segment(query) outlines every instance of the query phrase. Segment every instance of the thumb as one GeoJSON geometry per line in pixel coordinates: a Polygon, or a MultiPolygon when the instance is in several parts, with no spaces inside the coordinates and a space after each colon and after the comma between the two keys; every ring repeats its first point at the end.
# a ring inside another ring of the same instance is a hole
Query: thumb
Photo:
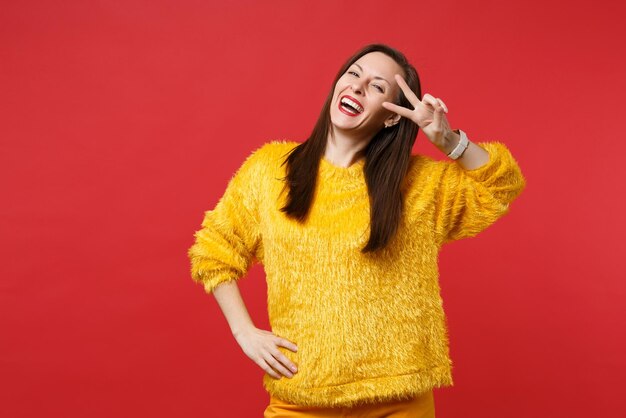
{"type": "Polygon", "coordinates": [[[442,107],[440,105],[439,107],[435,109],[434,116],[433,124],[437,129],[441,129],[442,127],[442,116],[444,111],[442,107]]]}

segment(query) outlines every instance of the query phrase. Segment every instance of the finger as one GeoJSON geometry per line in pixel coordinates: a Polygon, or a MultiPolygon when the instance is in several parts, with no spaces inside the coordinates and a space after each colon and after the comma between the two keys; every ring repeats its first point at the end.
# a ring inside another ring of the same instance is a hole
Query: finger
{"type": "Polygon", "coordinates": [[[270,353],[266,358],[266,362],[274,369],[286,376],[290,378],[294,375],[286,368],[270,353]]]}
{"type": "Polygon", "coordinates": [[[444,109],[440,105],[439,108],[435,110],[434,114],[433,123],[436,129],[436,130],[441,131],[442,129],[442,121],[444,109]]]}
{"type": "MultiPolygon", "coordinates": [[[[297,366],[279,350],[275,349],[273,352],[274,357],[284,364],[293,372],[297,372],[297,366]]],[[[292,346],[296,347],[296,349],[291,351],[297,352],[297,348],[294,344],[284,339],[280,338],[277,342],[277,347],[280,346],[290,348],[287,346],[292,346]]]]}
{"type": "Polygon", "coordinates": [[[268,374],[274,378],[278,380],[281,379],[282,376],[275,371],[266,361],[262,361],[259,363],[262,369],[268,374]]]}
{"type": "Polygon", "coordinates": [[[435,103],[442,107],[444,111],[444,112],[448,113],[448,109],[444,102],[441,99],[433,97],[433,96],[427,93],[423,97],[422,101],[427,103],[436,108],[435,103]]]}
{"type": "Polygon", "coordinates": [[[277,345],[284,347],[294,352],[297,352],[298,348],[297,345],[283,338],[278,338],[276,342],[277,345]]]}
{"type": "Polygon", "coordinates": [[[444,109],[445,112],[448,113],[448,109],[444,102],[441,99],[437,98],[438,102],[441,104],[444,109]]]}
{"type": "Polygon", "coordinates": [[[417,107],[417,104],[420,103],[420,100],[411,89],[406,82],[403,77],[399,74],[395,74],[395,78],[398,84],[401,88],[405,96],[414,107],[417,107]]]}
{"type": "Polygon", "coordinates": [[[290,373],[295,373],[297,372],[297,368],[295,364],[281,352],[277,349],[276,351],[272,353],[274,357],[275,358],[286,367],[292,372],[290,373]]]}
{"type": "Polygon", "coordinates": [[[397,105],[390,102],[384,102],[383,101],[382,106],[389,110],[394,112],[404,117],[409,118],[413,111],[409,109],[402,106],[397,105]]]}
{"type": "Polygon", "coordinates": [[[428,93],[423,96],[422,102],[430,105],[435,109],[440,108],[442,107],[438,100],[434,97],[428,93]]]}

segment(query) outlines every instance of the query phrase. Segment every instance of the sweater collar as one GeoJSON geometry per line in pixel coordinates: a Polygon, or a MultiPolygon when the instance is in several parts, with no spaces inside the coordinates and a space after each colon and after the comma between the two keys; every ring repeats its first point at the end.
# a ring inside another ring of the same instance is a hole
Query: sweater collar
{"type": "Polygon", "coordinates": [[[339,178],[347,179],[360,180],[364,178],[364,173],[363,169],[365,164],[365,158],[361,158],[354,163],[348,167],[344,167],[338,166],[329,161],[325,156],[322,156],[320,163],[320,172],[327,177],[332,176],[339,178]]]}

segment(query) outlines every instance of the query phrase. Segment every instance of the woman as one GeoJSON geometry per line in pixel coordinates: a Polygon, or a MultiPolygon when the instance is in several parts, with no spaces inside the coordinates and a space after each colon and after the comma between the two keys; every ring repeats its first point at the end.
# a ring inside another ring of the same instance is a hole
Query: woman
{"type": "Polygon", "coordinates": [[[475,236],[509,211],[509,205],[525,188],[525,179],[507,147],[499,142],[471,143],[463,131],[450,129],[446,116],[448,110],[443,100],[421,92],[418,74],[401,53],[387,45],[371,44],[358,51],[340,68],[311,136],[302,143],[284,140],[272,140],[253,152],[236,172],[214,210],[207,211],[189,254],[193,279],[204,284],[205,290],[215,296],[241,349],[266,372],[262,381],[271,398],[264,417],[379,416],[434,417],[433,387],[453,386],[445,316],[439,288],[437,258],[441,246],[450,241],[475,236]],[[236,284],[255,261],[263,263],[267,278],[269,316],[272,332],[255,328],[248,314],[236,284]],[[420,127],[430,142],[450,158],[440,161],[410,153],[420,127]]]}

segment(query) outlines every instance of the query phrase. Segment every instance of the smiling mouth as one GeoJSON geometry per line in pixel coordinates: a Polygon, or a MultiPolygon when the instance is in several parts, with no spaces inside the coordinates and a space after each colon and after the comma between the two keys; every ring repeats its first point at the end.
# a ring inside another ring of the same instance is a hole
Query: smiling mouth
{"type": "Polygon", "coordinates": [[[341,111],[346,114],[350,116],[356,116],[364,111],[364,108],[357,102],[346,96],[342,96],[340,100],[338,106],[341,111]]]}

